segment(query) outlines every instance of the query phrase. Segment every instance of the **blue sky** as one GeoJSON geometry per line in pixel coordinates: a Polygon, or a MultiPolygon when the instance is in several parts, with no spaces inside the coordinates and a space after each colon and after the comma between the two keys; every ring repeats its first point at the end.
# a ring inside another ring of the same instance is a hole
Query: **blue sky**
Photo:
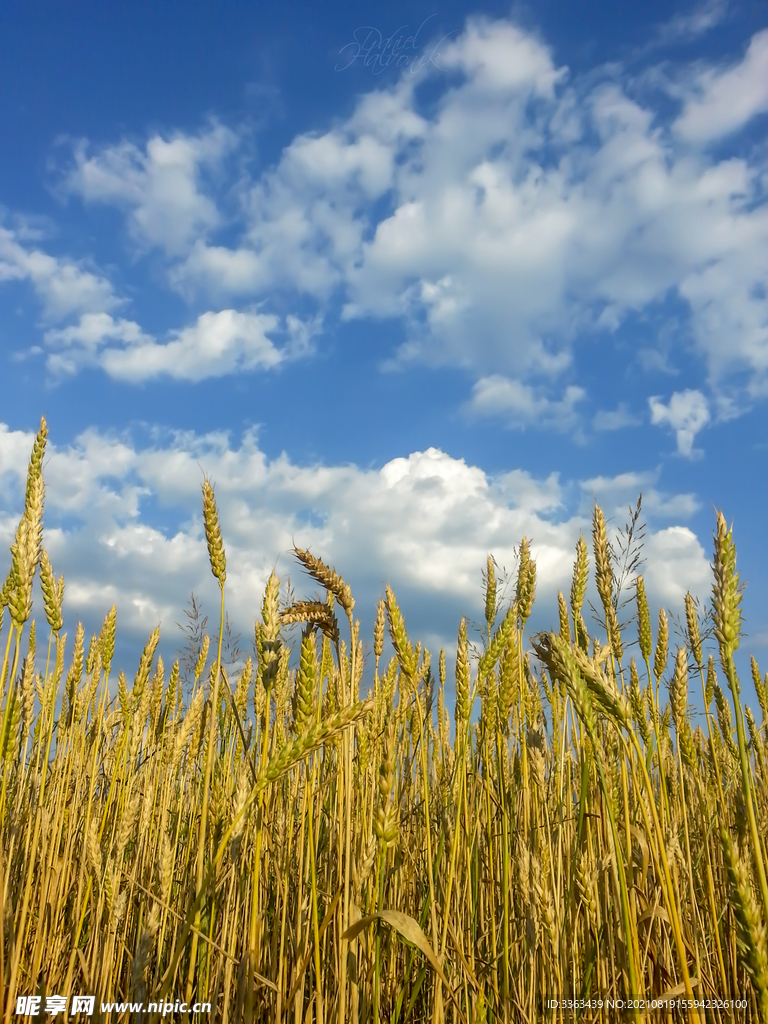
{"type": "Polygon", "coordinates": [[[66,626],[96,629],[115,600],[124,667],[131,673],[146,635],[161,621],[165,655],[172,658],[191,589],[212,613],[217,601],[202,533],[199,492],[204,471],[215,483],[229,563],[228,607],[247,643],[272,565],[301,598],[315,592],[290,555],[292,539],[334,564],[353,588],[364,636],[370,644],[376,603],[390,582],[412,635],[437,655],[445,645],[451,670],[460,616],[482,621],[481,573],[488,553],[513,571],[516,545],[527,534],[538,562],[539,588],[532,629],[557,626],[557,589],[569,590],[575,540],[589,529],[594,498],[616,529],[642,490],[647,524],[644,571],[651,602],[681,616],[685,591],[709,601],[714,505],[733,521],[745,591],[742,670],[768,659],[768,562],[764,529],[768,363],[768,18],[759,2],[621,5],[387,4],[149,4],[118,7],[93,3],[6,3],[0,9],[0,358],[4,383],[0,430],[0,543],[12,543],[32,439],[41,413],[49,420],[45,541],[56,572],[66,575],[66,626]]]}

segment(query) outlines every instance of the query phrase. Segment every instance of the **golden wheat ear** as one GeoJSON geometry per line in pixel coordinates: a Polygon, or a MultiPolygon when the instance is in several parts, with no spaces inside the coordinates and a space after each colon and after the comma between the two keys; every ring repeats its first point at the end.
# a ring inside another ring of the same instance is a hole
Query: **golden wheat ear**
{"type": "Polygon", "coordinates": [[[303,550],[295,546],[293,550],[298,560],[302,562],[309,574],[327,590],[334,595],[348,616],[352,615],[355,603],[350,588],[333,568],[328,567],[321,559],[313,555],[307,550],[303,550]]]}

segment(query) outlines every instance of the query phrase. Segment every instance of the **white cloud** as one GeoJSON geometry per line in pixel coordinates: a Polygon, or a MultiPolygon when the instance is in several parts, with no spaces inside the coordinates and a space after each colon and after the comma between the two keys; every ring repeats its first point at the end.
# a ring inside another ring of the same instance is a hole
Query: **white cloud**
{"type": "Polygon", "coordinates": [[[108,312],[82,314],[78,324],[59,329],[52,329],[46,332],[45,339],[48,343],[57,343],[63,346],[81,346],[86,349],[96,349],[106,339],[118,340],[127,344],[138,344],[151,340],[141,330],[137,323],[123,319],[115,320],[108,312]]]}
{"type": "Polygon", "coordinates": [[[688,589],[694,595],[705,599],[711,583],[711,570],[705,551],[695,534],[686,527],[672,526],[648,537],[646,555],[647,561],[644,571],[645,584],[652,589],[660,603],[677,611],[682,607],[688,589]]]}
{"type": "Polygon", "coordinates": [[[596,499],[603,508],[607,521],[613,521],[615,528],[627,522],[629,509],[635,509],[638,496],[642,495],[641,517],[649,515],[656,519],[688,519],[701,509],[700,503],[693,493],[669,494],[656,488],[659,474],[658,470],[643,472],[628,471],[612,477],[599,476],[580,482],[583,498],[580,508],[585,512],[593,506],[596,499]]]}
{"type": "Polygon", "coordinates": [[[592,422],[593,429],[599,432],[614,431],[638,425],[642,422],[641,418],[631,413],[626,404],[622,402],[613,410],[599,410],[594,416],[592,422]]]}
{"type": "Polygon", "coordinates": [[[710,420],[711,416],[705,396],[698,390],[687,389],[681,392],[674,392],[667,406],[656,396],[648,398],[651,412],[651,422],[655,425],[669,425],[676,433],[678,452],[687,457],[691,457],[693,453],[692,445],[696,435],[703,429],[710,420]]]}
{"type": "Polygon", "coordinates": [[[575,406],[586,399],[586,390],[576,386],[567,386],[561,400],[552,400],[529,385],[525,385],[518,380],[497,375],[481,378],[473,387],[471,400],[464,406],[464,413],[470,416],[502,417],[508,426],[520,428],[529,427],[556,429],[563,431],[573,426],[577,419],[575,406]]]}
{"type": "Polygon", "coordinates": [[[114,379],[135,383],[164,376],[179,380],[196,381],[238,372],[273,369],[286,359],[300,358],[312,352],[312,339],[319,329],[318,320],[306,322],[289,314],[282,330],[278,316],[272,314],[246,313],[227,309],[200,315],[195,324],[174,332],[169,341],[161,342],[142,332],[136,323],[125,320],[116,321],[107,314],[90,314],[82,317],[77,325],[47,332],[46,343],[59,349],[48,356],[47,367],[55,377],[75,372],[85,365],[98,366],[114,379]],[[269,336],[278,333],[288,334],[288,344],[279,350],[269,336]]]}
{"type": "Polygon", "coordinates": [[[274,315],[238,313],[232,309],[202,314],[194,325],[179,331],[175,339],[162,344],[151,342],[118,350],[108,348],[101,359],[107,373],[115,378],[134,382],[163,375],[178,379],[198,381],[213,376],[221,376],[239,370],[272,368],[280,362],[282,357],[266,334],[276,329],[279,321],[274,315]]]}
{"type": "Polygon", "coordinates": [[[768,30],[764,30],[753,36],[743,60],[728,69],[706,68],[695,77],[689,88],[689,94],[683,110],[674,127],[678,134],[688,141],[700,143],[718,139],[740,129],[757,115],[768,111],[768,30]]]}
{"type": "Polygon", "coordinates": [[[52,319],[59,319],[84,311],[111,309],[120,304],[107,280],[70,260],[54,257],[40,249],[30,246],[25,232],[11,230],[0,226],[0,282],[25,281],[30,283],[43,304],[45,315],[52,319]]]}
{"type": "MultiPolygon", "coordinates": [[[[413,364],[460,367],[473,374],[487,403],[493,398],[487,381],[515,376],[522,390],[508,398],[515,416],[531,417],[586,339],[598,354],[633,315],[643,315],[669,299],[684,304],[684,342],[692,340],[716,402],[729,374],[739,374],[754,398],[768,390],[768,208],[764,203],[762,157],[719,158],[706,149],[703,125],[720,134],[744,123],[768,103],[768,32],[756,34],[743,60],[733,68],[695,66],[678,91],[686,106],[675,126],[651,103],[632,98],[621,82],[621,67],[606,77],[570,81],[543,42],[508,21],[471,18],[461,34],[441,48],[441,70],[433,67],[362,96],[350,117],[323,131],[296,135],[273,166],[252,179],[241,164],[236,181],[226,177],[226,156],[238,142],[233,132],[216,125],[197,135],[154,136],[143,148],[130,141],[95,151],[81,144],[66,185],[88,199],[123,206],[135,239],[167,250],[169,283],[186,296],[215,295],[217,305],[228,305],[228,296],[269,303],[277,290],[310,302],[322,317],[341,303],[344,318],[398,318],[408,338],[381,369],[413,364]],[[225,199],[238,210],[235,241],[217,235],[225,199]],[[429,74],[439,91],[427,112],[420,103],[418,87],[429,74]]],[[[723,13],[717,2],[688,15],[687,33],[710,27],[723,13]]],[[[575,403],[572,392],[559,413],[562,422],[575,403]]]]}
{"type": "Polygon", "coordinates": [[[491,21],[483,17],[472,17],[468,22],[464,33],[440,50],[440,69],[461,70],[479,88],[496,94],[501,90],[508,93],[519,92],[523,96],[538,95],[553,98],[555,85],[567,77],[567,69],[555,69],[548,49],[531,35],[506,21],[491,21]]]}
{"type": "Polygon", "coordinates": [[[122,207],[128,212],[128,226],[134,240],[143,246],[159,246],[172,255],[185,252],[194,241],[219,225],[221,218],[215,202],[206,194],[201,178],[204,171],[218,171],[225,157],[237,146],[237,135],[228,128],[215,124],[195,137],[177,133],[169,139],[156,135],[149,140],[143,150],[129,141],[101,148],[91,155],[88,143],[80,142],[74,150],[74,166],[65,179],[64,188],[90,202],[104,202],[122,207]]]}
{"type": "Polygon", "coordinates": [[[686,14],[677,14],[659,27],[657,33],[657,41],[665,43],[676,42],[682,40],[688,40],[697,38],[721,24],[728,14],[728,0],[707,0],[686,14]]]}
{"type": "Polygon", "coordinates": [[[644,372],[656,372],[663,373],[670,376],[678,376],[680,372],[678,368],[670,364],[670,355],[668,351],[660,351],[659,349],[645,348],[639,348],[636,354],[637,360],[644,372]]]}
{"type": "Polygon", "coordinates": [[[494,478],[493,487],[504,499],[510,507],[526,509],[536,513],[551,512],[564,506],[563,492],[559,482],[559,473],[553,473],[545,480],[537,480],[529,472],[522,470],[512,470],[494,478]]]}
{"type": "Polygon", "coordinates": [[[266,259],[252,250],[244,248],[233,250],[223,246],[209,245],[197,239],[188,257],[182,265],[171,270],[170,278],[172,283],[182,291],[189,290],[191,284],[203,286],[205,290],[217,294],[241,295],[262,292],[271,283],[273,270],[266,259]]]}
{"type": "MultiPolygon", "coordinates": [[[[164,643],[180,644],[175,624],[191,589],[207,603],[216,600],[215,582],[211,577],[200,512],[201,467],[214,482],[228,564],[227,602],[233,622],[247,637],[259,612],[265,582],[277,557],[277,574],[291,577],[297,597],[314,594],[317,585],[301,571],[290,552],[293,540],[332,563],[352,587],[365,637],[371,637],[376,605],[388,581],[396,592],[413,639],[429,639],[435,658],[442,644],[452,658],[461,614],[482,619],[481,574],[488,552],[511,572],[515,565],[514,548],[526,534],[538,563],[537,602],[531,632],[557,623],[556,590],[569,590],[575,542],[580,532],[589,536],[591,505],[557,523],[544,516],[562,506],[562,488],[556,476],[540,479],[517,469],[491,480],[481,469],[434,448],[393,460],[378,470],[346,466],[297,466],[284,455],[269,462],[250,431],[236,447],[225,434],[166,433],[149,446],[137,447],[130,438],[87,431],[67,447],[50,444],[46,460],[46,543],[56,572],[66,575],[65,614],[68,629],[80,617],[95,630],[114,600],[118,605],[119,627],[137,652],[147,633],[162,619],[164,643]],[[163,531],[142,520],[142,502],[150,496],[176,524],[163,531]],[[318,526],[307,522],[306,510],[315,510],[318,526]]],[[[686,588],[705,597],[709,571],[703,551],[686,527],[648,530],[650,601],[673,599],[678,608],[686,588]]],[[[33,433],[0,428],[0,482],[5,507],[20,506],[33,433]]],[[[617,498],[632,485],[649,481],[641,476],[634,480],[589,482],[598,500],[617,498]]],[[[0,516],[0,539],[10,544],[17,518],[0,516]]]]}

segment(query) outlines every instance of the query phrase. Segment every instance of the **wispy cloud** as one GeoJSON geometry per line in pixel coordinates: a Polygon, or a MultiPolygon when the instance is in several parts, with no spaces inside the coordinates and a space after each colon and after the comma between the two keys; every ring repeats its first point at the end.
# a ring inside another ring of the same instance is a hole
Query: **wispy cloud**
{"type": "Polygon", "coordinates": [[[679,13],[660,25],[656,31],[656,42],[665,44],[682,41],[688,41],[696,39],[720,25],[727,17],[729,9],[728,0],[706,0],[706,2],[695,7],[687,13],[679,13]]]}
{"type": "Polygon", "coordinates": [[[626,403],[620,403],[615,410],[599,410],[594,416],[592,422],[593,429],[599,432],[615,431],[642,424],[642,418],[635,414],[631,413],[626,403]]]}

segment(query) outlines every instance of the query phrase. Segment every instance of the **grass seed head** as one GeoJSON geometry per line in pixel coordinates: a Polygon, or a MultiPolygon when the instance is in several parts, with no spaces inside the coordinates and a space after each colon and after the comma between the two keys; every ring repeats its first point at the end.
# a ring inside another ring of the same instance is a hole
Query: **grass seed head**
{"type": "Polygon", "coordinates": [[[386,608],[389,625],[390,637],[403,672],[412,679],[416,676],[418,661],[418,656],[408,638],[403,617],[391,588],[387,585],[386,592],[386,608]]]}
{"type": "Polygon", "coordinates": [[[612,595],[613,573],[610,547],[608,543],[604,515],[602,510],[596,503],[593,514],[593,549],[595,560],[595,573],[597,589],[607,615],[609,606],[612,606],[612,595]]]}
{"type": "Polygon", "coordinates": [[[63,625],[62,611],[63,577],[60,578],[60,586],[55,579],[47,551],[42,548],[40,563],[40,582],[43,595],[46,618],[50,628],[57,635],[63,625]]]}
{"type": "Polygon", "coordinates": [[[33,447],[28,470],[27,487],[25,504],[29,504],[31,488],[30,483],[42,475],[42,465],[48,434],[47,421],[42,417],[33,447]]]}
{"type": "Polygon", "coordinates": [[[736,570],[736,550],[732,535],[732,528],[728,529],[724,516],[720,510],[717,517],[717,527],[714,536],[715,551],[713,568],[715,580],[712,589],[713,593],[714,631],[720,645],[722,657],[724,661],[731,656],[739,646],[741,627],[741,588],[739,582],[739,574],[736,570]]]}
{"type": "Polygon", "coordinates": [[[239,676],[234,695],[234,703],[240,717],[243,718],[247,708],[247,701],[252,675],[252,658],[249,656],[239,676]]]}
{"type": "Polygon", "coordinates": [[[92,816],[88,827],[86,839],[86,852],[88,863],[95,878],[98,885],[100,881],[103,866],[102,855],[99,838],[98,820],[92,816]]]}
{"type": "Polygon", "coordinates": [[[222,588],[226,580],[226,558],[221,533],[217,508],[213,488],[207,477],[202,484],[204,526],[212,573],[218,580],[222,588]]]}
{"type": "Polygon", "coordinates": [[[639,677],[634,657],[630,662],[630,701],[633,719],[639,730],[644,743],[648,747],[651,737],[650,730],[646,714],[646,705],[645,696],[640,686],[639,677]]]}
{"type": "Polygon", "coordinates": [[[314,627],[320,627],[325,634],[330,638],[332,642],[337,642],[339,638],[339,630],[338,621],[332,609],[325,603],[306,601],[298,601],[283,611],[280,615],[280,621],[283,626],[298,622],[308,622],[314,627]]]}
{"type": "Polygon", "coordinates": [[[732,736],[733,726],[730,706],[721,687],[716,682],[714,685],[714,697],[717,711],[718,721],[722,737],[724,741],[732,762],[735,764],[738,759],[738,750],[732,736]]]}
{"type": "Polygon", "coordinates": [[[115,647],[116,623],[117,610],[116,605],[113,604],[105,619],[100,636],[100,641],[102,664],[104,670],[105,676],[109,676],[113,656],[115,647]]]}
{"type": "Polygon", "coordinates": [[[636,593],[638,620],[639,645],[642,657],[646,662],[650,661],[652,654],[652,638],[650,614],[643,576],[638,574],[636,581],[636,593]]]}
{"type": "Polygon", "coordinates": [[[687,652],[685,646],[680,646],[677,651],[674,671],[669,687],[672,716],[678,734],[685,720],[687,701],[687,687],[688,677],[687,652]]]}
{"type": "Polygon", "coordinates": [[[623,641],[616,611],[613,604],[609,604],[606,610],[608,638],[615,658],[620,662],[623,656],[623,641]]]}
{"type": "Polygon", "coordinates": [[[520,692],[520,667],[519,648],[517,644],[517,637],[511,632],[500,659],[498,695],[499,705],[498,712],[500,722],[506,732],[515,702],[520,692]]]}
{"type": "Polygon", "coordinates": [[[386,722],[382,758],[379,769],[378,787],[379,801],[374,824],[374,831],[384,851],[396,843],[399,833],[399,824],[396,811],[391,802],[391,796],[394,786],[396,763],[396,732],[394,719],[390,717],[386,722]]]}
{"type": "Polygon", "coordinates": [[[661,608],[659,612],[659,619],[657,640],[654,658],[654,673],[657,683],[666,670],[668,658],[669,627],[665,609],[661,608]]]}
{"type": "Polygon", "coordinates": [[[264,629],[263,639],[267,641],[273,641],[278,637],[280,626],[279,595],[280,579],[273,569],[268,579],[262,604],[262,617],[264,629]]]}
{"type": "Polygon", "coordinates": [[[355,603],[350,588],[333,568],[328,567],[321,559],[313,555],[307,550],[300,549],[294,545],[294,552],[296,556],[304,565],[310,575],[335,597],[348,616],[352,615],[355,603]]]}
{"type": "Polygon", "coordinates": [[[503,621],[485,652],[480,659],[478,667],[478,677],[482,678],[493,669],[510,637],[515,631],[515,614],[514,605],[508,609],[503,621]]]}
{"type": "Polygon", "coordinates": [[[206,634],[202,642],[200,652],[195,666],[194,675],[195,684],[203,674],[208,657],[210,642],[210,637],[206,634]]]}
{"type": "Polygon", "coordinates": [[[602,666],[610,653],[610,647],[605,647],[590,658],[577,647],[573,652],[573,657],[586,682],[588,688],[592,695],[604,712],[618,724],[624,727],[628,726],[630,719],[630,710],[627,700],[610,677],[603,671],[602,666]]]}
{"type": "Polygon", "coordinates": [[[81,683],[84,664],[84,629],[82,623],[78,623],[71,665],[67,678],[66,691],[69,707],[69,713],[70,721],[74,710],[75,694],[81,683]]]}
{"type": "Polygon", "coordinates": [[[150,635],[143,651],[138,670],[134,680],[133,695],[135,700],[141,700],[148,680],[154,655],[158,645],[160,637],[159,625],[150,635]]]}
{"type": "Polygon", "coordinates": [[[374,629],[374,653],[377,663],[382,654],[385,630],[385,620],[386,612],[384,599],[380,599],[377,606],[377,614],[374,629]]]}
{"type": "Polygon", "coordinates": [[[497,581],[495,576],[494,561],[491,555],[488,555],[485,579],[485,617],[489,630],[492,629],[496,614],[497,581]]]}
{"type": "Polygon", "coordinates": [[[576,546],[576,557],[574,565],[570,595],[571,609],[575,623],[580,616],[587,589],[589,570],[589,560],[587,543],[581,534],[576,546]]]}
{"type": "Polygon", "coordinates": [[[571,636],[567,603],[562,591],[558,591],[558,605],[560,629],[560,637],[567,643],[571,643],[571,636]]]}
{"type": "Polygon", "coordinates": [[[768,943],[765,925],[762,920],[759,907],[754,894],[747,866],[739,851],[738,843],[724,830],[721,837],[728,875],[731,903],[737,923],[737,940],[741,959],[754,986],[763,1015],[768,1014],[768,943]]]}
{"type": "Polygon", "coordinates": [[[686,620],[687,632],[689,646],[697,666],[701,671],[702,665],[702,643],[700,633],[698,617],[695,602],[690,592],[687,592],[685,598],[686,620]]]}
{"type": "Polygon", "coordinates": [[[762,678],[760,672],[756,659],[752,655],[751,660],[751,669],[754,686],[763,717],[763,724],[768,720],[768,673],[764,679],[762,678]]]}
{"type": "Polygon", "coordinates": [[[590,736],[596,735],[597,722],[594,712],[592,697],[582,670],[581,662],[577,660],[577,653],[588,661],[586,654],[580,649],[564,643],[560,637],[551,633],[541,633],[531,643],[537,656],[546,666],[553,680],[563,681],[574,704],[575,709],[585,725],[590,736]]]}
{"type": "Polygon", "coordinates": [[[310,633],[302,639],[299,669],[297,675],[294,720],[294,731],[298,734],[304,732],[315,716],[315,709],[314,704],[317,687],[317,654],[314,634],[310,633]]]}
{"type": "Polygon", "coordinates": [[[517,614],[520,622],[524,626],[530,616],[535,598],[536,588],[536,564],[530,553],[529,539],[523,537],[520,547],[519,565],[514,606],[517,610],[517,614]]]}
{"type": "Polygon", "coordinates": [[[705,687],[705,698],[707,706],[711,705],[717,684],[717,675],[714,663],[714,658],[709,654],[705,687]]]}
{"type": "Polygon", "coordinates": [[[459,631],[455,673],[455,687],[456,693],[455,718],[458,737],[458,731],[468,721],[470,708],[469,704],[470,690],[470,668],[468,654],[468,640],[466,619],[462,618],[459,631]]]}

